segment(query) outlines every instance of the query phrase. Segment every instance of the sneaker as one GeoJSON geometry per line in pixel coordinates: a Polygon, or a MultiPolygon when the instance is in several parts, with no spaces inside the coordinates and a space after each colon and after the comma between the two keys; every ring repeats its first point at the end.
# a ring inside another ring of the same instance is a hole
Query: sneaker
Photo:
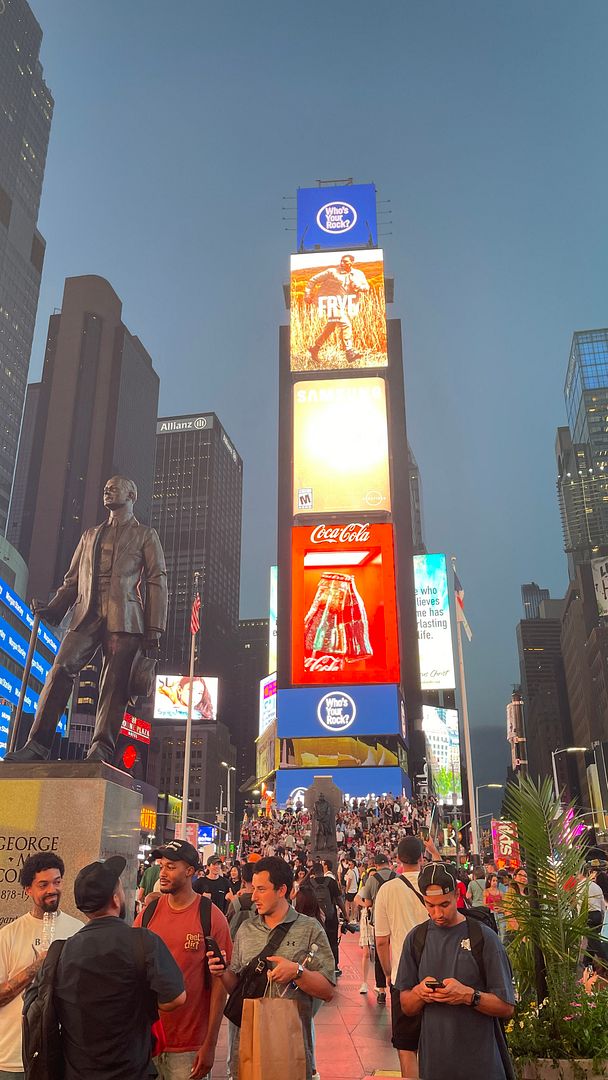
{"type": "Polygon", "coordinates": [[[368,992],[368,984],[364,982],[365,983],[362,983],[360,988],[359,991],[360,994],[365,994],[365,996],[368,992]]]}
{"type": "Polygon", "coordinates": [[[320,1080],[320,1075],[317,1070],[312,1075],[312,1080],[320,1080]]]}
{"type": "Polygon", "coordinates": [[[377,1005],[386,1005],[386,992],[383,990],[379,990],[377,993],[377,1005]]]}

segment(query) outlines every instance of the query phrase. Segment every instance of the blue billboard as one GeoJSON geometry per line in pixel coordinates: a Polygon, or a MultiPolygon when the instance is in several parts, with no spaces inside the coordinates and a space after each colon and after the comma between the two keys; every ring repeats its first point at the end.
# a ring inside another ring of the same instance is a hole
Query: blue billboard
{"type": "Polygon", "coordinates": [[[297,738],[347,735],[351,736],[400,734],[406,738],[405,712],[402,708],[397,685],[360,685],[356,686],[314,687],[278,690],[277,709],[278,721],[277,734],[279,738],[297,738]]]}
{"type": "MultiPolygon", "coordinates": [[[[33,616],[25,602],[0,578],[0,600],[27,628],[31,632],[33,625],[33,616]]],[[[38,639],[54,654],[58,653],[59,641],[41,622],[38,631],[38,639]]]]}
{"type": "Polygon", "coordinates": [[[297,252],[321,250],[339,250],[343,248],[377,247],[376,189],[373,184],[339,185],[297,189],[297,252]]]}
{"type": "MultiPolygon", "coordinates": [[[[28,642],[18,634],[14,630],[4,619],[0,617],[0,650],[23,667],[26,661],[28,648],[28,642]]],[[[32,660],[31,671],[33,677],[44,683],[51,666],[38,652],[34,652],[32,660]]]]}
{"type": "Polygon", "coordinates": [[[403,794],[411,796],[411,783],[409,778],[399,767],[347,768],[335,769],[319,767],[312,769],[299,769],[279,770],[276,775],[276,800],[278,805],[283,806],[290,797],[294,804],[302,799],[303,793],[313,782],[315,776],[332,776],[334,782],[345,795],[359,798],[371,795],[379,796],[390,793],[396,796],[403,794]]]}

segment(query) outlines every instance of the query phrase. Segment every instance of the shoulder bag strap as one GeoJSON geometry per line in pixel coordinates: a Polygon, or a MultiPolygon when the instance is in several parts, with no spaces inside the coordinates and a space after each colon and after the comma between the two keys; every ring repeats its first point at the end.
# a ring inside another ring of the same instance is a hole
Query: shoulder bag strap
{"type": "Polygon", "coordinates": [[[423,898],[421,894],[414,887],[404,875],[398,875],[399,880],[403,882],[416,896],[426,911],[426,906],[423,898]]]}
{"type": "Polygon", "coordinates": [[[156,909],[160,899],[160,895],[147,903],[143,911],[142,920],[141,924],[143,928],[147,927],[156,909]]]}

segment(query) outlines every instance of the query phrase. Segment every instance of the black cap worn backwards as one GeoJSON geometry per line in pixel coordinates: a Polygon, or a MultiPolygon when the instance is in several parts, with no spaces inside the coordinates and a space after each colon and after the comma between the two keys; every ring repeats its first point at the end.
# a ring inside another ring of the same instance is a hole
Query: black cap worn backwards
{"type": "Polygon", "coordinates": [[[74,883],[74,897],[77,908],[84,913],[92,913],[101,910],[107,906],[115,892],[120,877],[126,866],[126,860],[120,856],[113,856],[102,862],[98,861],[88,865],[79,871],[74,883]]]}
{"type": "Polygon", "coordinates": [[[456,878],[452,872],[444,865],[440,863],[430,863],[419,873],[418,882],[419,889],[422,895],[426,895],[431,890],[436,893],[448,894],[456,892],[457,884],[456,878]]]}

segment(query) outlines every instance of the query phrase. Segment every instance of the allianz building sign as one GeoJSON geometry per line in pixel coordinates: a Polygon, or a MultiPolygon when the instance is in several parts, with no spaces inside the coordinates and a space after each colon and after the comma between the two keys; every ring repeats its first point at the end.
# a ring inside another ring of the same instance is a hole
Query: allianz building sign
{"type": "Polygon", "coordinates": [[[181,416],[174,418],[162,418],[157,421],[156,435],[170,434],[193,431],[208,430],[214,427],[214,413],[209,414],[202,414],[185,417],[181,416]]]}

